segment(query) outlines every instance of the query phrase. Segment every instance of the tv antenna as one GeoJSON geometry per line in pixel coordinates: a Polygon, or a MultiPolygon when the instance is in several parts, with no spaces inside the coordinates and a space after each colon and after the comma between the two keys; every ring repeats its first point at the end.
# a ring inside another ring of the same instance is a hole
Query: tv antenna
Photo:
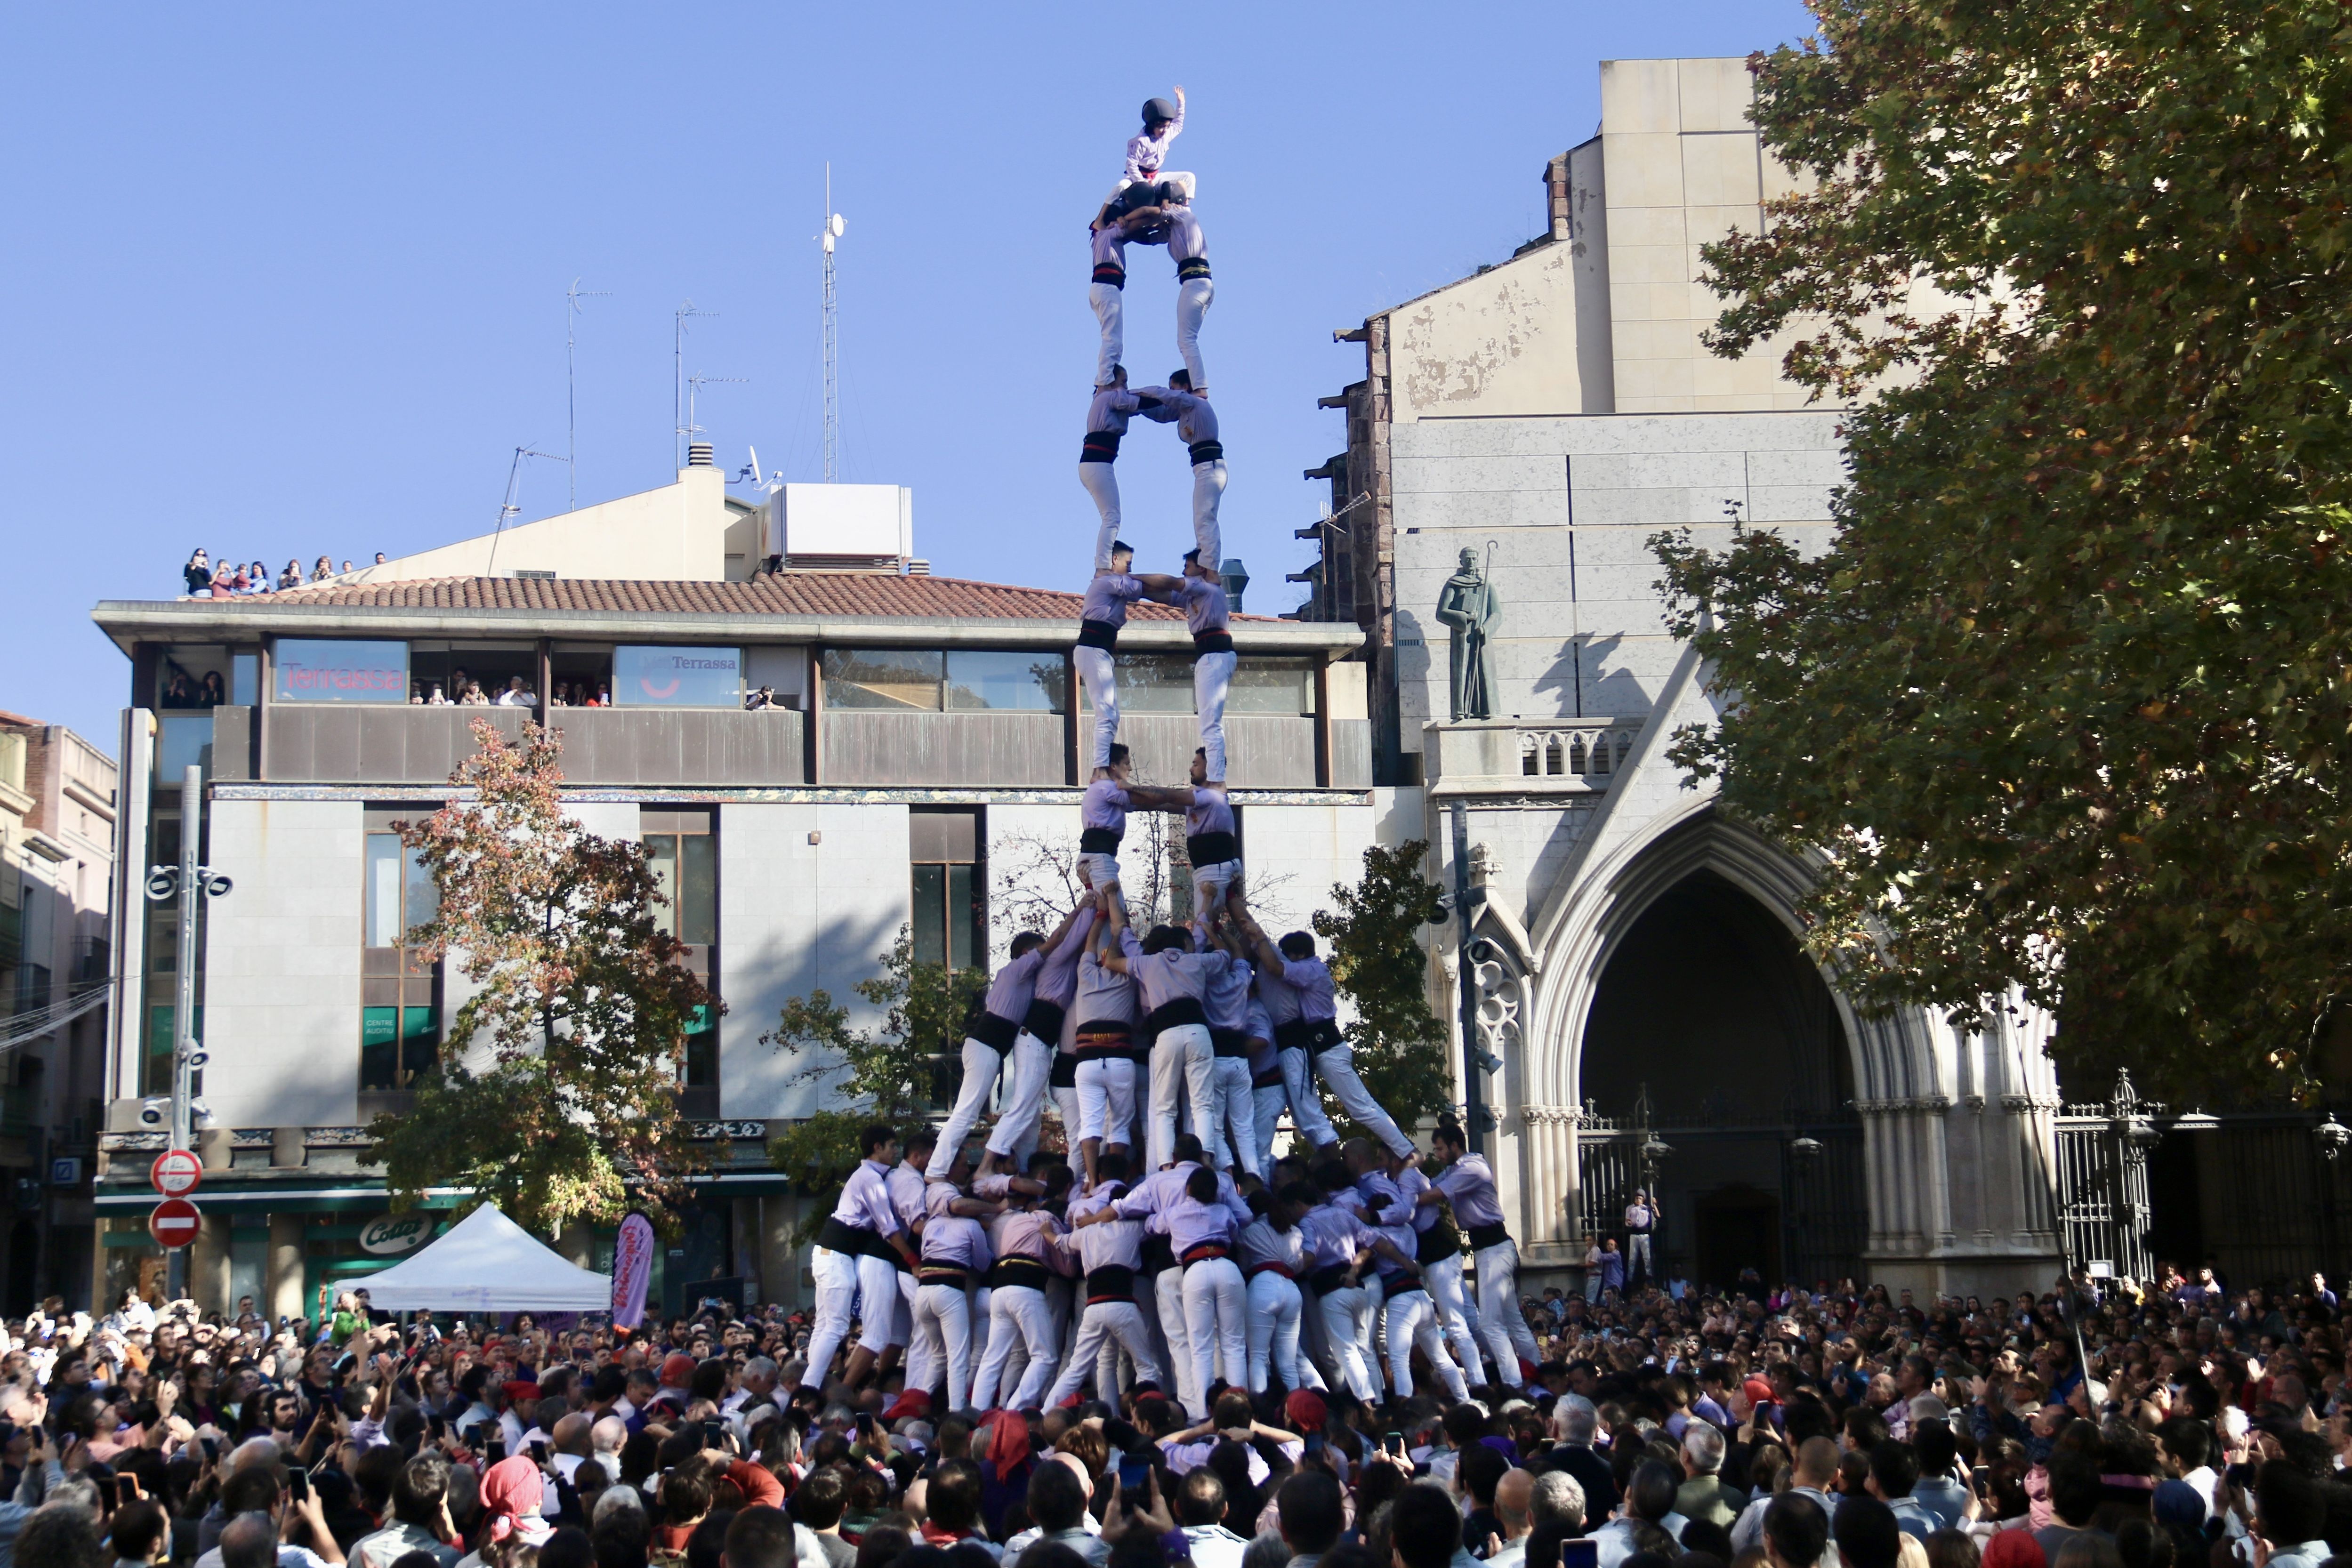
{"type": "Polygon", "coordinates": [[[518,500],[520,464],[526,458],[537,458],[558,462],[568,462],[566,458],[537,450],[528,445],[519,445],[514,449],[509,481],[494,532],[493,545],[485,570],[485,575],[494,575],[495,558],[505,523],[521,512],[518,500]]]}
{"type": "Polygon", "coordinates": [[[708,434],[696,423],[695,407],[697,395],[700,388],[709,384],[748,384],[748,378],[717,377],[697,372],[687,377],[687,400],[685,430],[690,442],[692,434],[708,434]]]}
{"type": "Polygon", "coordinates": [[[835,276],[835,246],[846,225],[842,215],[833,211],[831,198],[830,162],[825,165],[825,213],[820,238],[823,256],[823,479],[829,485],[836,480],[838,428],[837,344],[837,303],[835,276]]]}
{"type": "Polygon", "coordinates": [[[687,404],[687,378],[683,367],[683,340],[688,331],[687,323],[690,318],[715,317],[718,313],[699,310],[689,299],[678,306],[675,313],[674,366],[675,370],[674,420],[674,465],[682,469],[685,465],[685,448],[688,439],[687,404]]]}
{"type": "Polygon", "coordinates": [[[564,459],[571,475],[567,501],[567,510],[576,510],[576,319],[583,308],[580,301],[587,298],[609,297],[609,291],[583,291],[576,277],[567,292],[567,454],[564,459]]]}

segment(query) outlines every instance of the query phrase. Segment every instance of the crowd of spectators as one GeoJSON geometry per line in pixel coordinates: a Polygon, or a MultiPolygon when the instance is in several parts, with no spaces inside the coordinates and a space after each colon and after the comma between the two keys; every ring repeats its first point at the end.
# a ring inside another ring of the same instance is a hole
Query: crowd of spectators
{"type": "Polygon", "coordinates": [[[348,1294],[316,1324],[125,1299],[101,1321],[55,1310],[10,1325],[0,1370],[0,1567],[340,1568],[2347,1568],[2352,1542],[2344,1330],[2324,1280],[2290,1294],[2230,1291],[2208,1270],[2137,1288],[2074,1280],[2041,1297],[1916,1301],[1885,1288],[1568,1294],[1526,1301],[1546,1360],[1517,1369],[1524,1385],[1362,1403],[1338,1390],[1221,1390],[1198,1423],[1148,1384],[1045,1409],[937,1412],[889,1357],[808,1370],[804,1313],[717,1305],[622,1335],[593,1322],[394,1320],[348,1294]]]}
{"type": "MultiPolygon", "coordinates": [[[[190,598],[223,598],[262,595],[331,580],[357,570],[351,559],[343,559],[338,569],[327,555],[317,558],[306,577],[298,559],[289,559],[283,570],[273,575],[263,560],[242,564],[226,559],[215,565],[206,550],[198,547],[184,567],[184,593],[190,598]]],[[[388,558],[381,551],[375,553],[374,564],[383,564],[388,558]]]]}

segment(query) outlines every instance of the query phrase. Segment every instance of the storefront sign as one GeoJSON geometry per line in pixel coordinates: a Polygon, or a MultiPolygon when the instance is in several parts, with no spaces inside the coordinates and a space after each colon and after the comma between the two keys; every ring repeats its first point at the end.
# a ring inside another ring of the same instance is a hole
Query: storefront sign
{"type": "Polygon", "coordinates": [[[383,1216],[366,1224],[358,1240],[362,1250],[372,1255],[395,1255],[412,1250],[429,1239],[434,1224],[434,1218],[428,1214],[412,1213],[383,1216]]]}
{"type": "Polygon", "coordinates": [[[275,701],[293,703],[406,703],[408,699],[407,643],[394,641],[348,641],[280,638],[275,644],[275,701]]]}
{"type": "Polygon", "coordinates": [[[630,1213],[621,1224],[616,1240],[612,1276],[612,1322],[614,1328],[635,1328],[643,1319],[656,1246],[654,1229],[643,1213],[630,1213]]]}
{"type": "Polygon", "coordinates": [[[624,646],[614,649],[613,692],[617,706],[735,708],[741,701],[741,656],[740,649],[694,646],[624,646]]]}

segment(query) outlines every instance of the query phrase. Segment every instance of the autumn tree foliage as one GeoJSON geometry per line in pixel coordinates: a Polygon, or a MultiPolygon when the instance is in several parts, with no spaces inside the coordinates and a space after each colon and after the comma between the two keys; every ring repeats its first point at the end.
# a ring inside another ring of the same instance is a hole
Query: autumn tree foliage
{"type": "Polygon", "coordinates": [[[383,1165],[396,1207],[415,1202],[428,1187],[462,1186],[544,1235],[577,1220],[614,1222],[633,1207],[667,1224],[699,1162],[677,1107],[677,1088],[687,1035],[700,1009],[723,1009],[685,966],[686,948],[656,922],[661,894],[641,843],[592,834],[561,810],[560,734],[529,723],[518,745],[479,718],[471,725],[478,748],[450,780],[469,796],[422,821],[397,824],[404,845],[419,855],[439,891],[438,915],[409,936],[423,957],[449,960],[475,989],[449,1020],[436,1068],[420,1082],[413,1110],[376,1117],[364,1163],[383,1165]]]}
{"type": "Polygon", "coordinates": [[[1857,404],[1845,422],[1852,476],[1834,504],[1835,543],[1812,559],[1761,529],[1717,552],[1659,540],[1680,634],[1695,639],[1734,705],[1718,727],[1681,736],[1675,755],[1737,810],[1822,863],[1811,944],[1866,1004],[1929,1003],[1981,1024],[2006,992],[2059,1010],[2061,1070],[2096,1084],[2119,1062],[2179,1103],[2298,1087],[2339,1009],[2352,956],[2352,27],[2334,0],[1813,0],[1819,39],[1756,58],[1755,119],[1769,153],[1805,176],[1800,193],[1769,204],[1764,233],[1726,238],[1706,251],[1726,308],[1711,340],[1727,356],[1773,349],[1796,382],[1857,404]]]}
{"type": "MultiPolygon", "coordinates": [[[[1357,1019],[1348,1030],[1357,1070],[1369,1092],[1406,1131],[1453,1103],[1454,1080],[1446,1055],[1447,1030],[1428,1006],[1428,960],[1419,940],[1422,927],[1446,918],[1439,885],[1420,874],[1428,843],[1413,841],[1393,847],[1372,846],[1365,851],[1363,874],[1355,884],[1335,883],[1330,890],[1334,907],[1315,912],[1312,928],[1328,945],[1325,954],[1337,993],[1351,1004],[1357,1019]]],[[[1326,1110],[1338,1119],[1338,1104],[1327,1096],[1326,1110]]]]}

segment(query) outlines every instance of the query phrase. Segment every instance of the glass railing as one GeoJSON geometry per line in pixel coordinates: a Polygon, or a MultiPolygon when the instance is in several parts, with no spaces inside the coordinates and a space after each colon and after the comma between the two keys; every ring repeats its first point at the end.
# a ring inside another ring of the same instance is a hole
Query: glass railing
{"type": "Polygon", "coordinates": [[[160,789],[175,787],[188,766],[196,765],[209,777],[212,772],[214,722],[210,710],[197,713],[159,713],[155,751],[156,779],[160,789]]]}

